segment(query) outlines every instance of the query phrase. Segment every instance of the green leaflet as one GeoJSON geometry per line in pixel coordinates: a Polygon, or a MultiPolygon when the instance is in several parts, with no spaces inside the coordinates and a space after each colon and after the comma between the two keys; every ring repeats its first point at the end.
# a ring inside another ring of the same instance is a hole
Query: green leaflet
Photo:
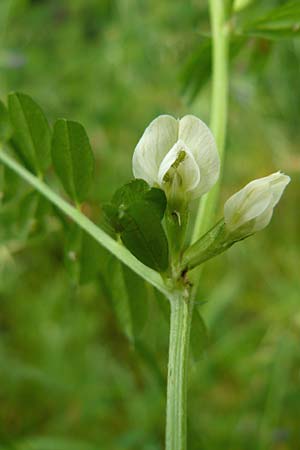
{"type": "Polygon", "coordinates": [[[161,223],[166,206],[166,198],[164,192],[159,189],[149,187],[145,181],[141,180],[135,180],[120,188],[115,194],[111,203],[104,207],[104,211],[110,224],[116,233],[120,234],[121,239],[125,246],[141,261],[146,265],[160,272],[166,271],[168,264],[168,243],[167,238],[161,223]]]}
{"type": "Polygon", "coordinates": [[[137,202],[131,206],[121,220],[121,222],[124,228],[121,234],[121,238],[125,246],[139,259],[145,264],[154,269],[160,272],[162,272],[166,270],[168,266],[168,246],[167,239],[159,218],[155,213],[155,210],[151,209],[146,202],[137,202]]]}
{"type": "Polygon", "coordinates": [[[51,134],[48,122],[41,108],[27,95],[20,93],[13,93],[8,96],[8,101],[9,115],[13,130],[12,141],[17,152],[28,168],[37,175],[42,175],[48,167],[50,163],[51,134]]]}
{"type": "Polygon", "coordinates": [[[55,122],[53,133],[52,145],[51,149],[54,168],[63,185],[64,189],[75,203],[80,203],[85,200],[89,190],[94,170],[94,160],[92,151],[87,134],[83,126],[76,122],[60,119],[55,122]]]}
{"type": "Polygon", "coordinates": [[[133,204],[140,201],[145,201],[150,204],[151,208],[156,212],[162,221],[166,207],[166,198],[164,193],[161,189],[155,188],[150,188],[148,184],[144,180],[140,179],[136,179],[126,184],[117,190],[112,199],[112,204],[120,208],[125,209],[129,207],[133,204]]]}

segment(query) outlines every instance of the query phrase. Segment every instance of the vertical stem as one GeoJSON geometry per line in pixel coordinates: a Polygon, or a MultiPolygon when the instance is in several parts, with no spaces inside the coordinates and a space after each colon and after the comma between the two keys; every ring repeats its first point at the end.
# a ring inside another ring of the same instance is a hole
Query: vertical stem
{"type": "MultiPolygon", "coordinates": [[[[193,307],[193,299],[196,293],[198,281],[192,291],[186,294],[177,292],[171,299],[171,318],[169,352],[167,403],[166,450],[186,450],[186,428],[187,408],[186,404],[187,388],[187,370],[189,347],[190,330],[193,307]]],[[[213,42],[212,95],[211,128],[216,140],[222,165],[223,161],[227,116],[228,82],[228,66],[229,32],[226,22],[226,0],[209,0],[213,42]]],[[[194,242],[210,227],[213,217],[219,192],[219,183],[203,198],[199,208],[191,242],[194,242]]]]}
{"type": "MultiPolygon", "coordinates": [[[[215,137],[220,156],[221,164],[222,169],[224,156],[224,148],[226,133],[227,117],[228,95],[228,64],[229,42],[229,28],[226,22],[226,4],[225,0],[209,0],[210,10],[213,46],[212,63],[212,96],[211,119],[210,126],[215,137]]],[[[199,207],[192,238],[193,243],[211,226],[219,193],[220,178],[219,181],[210,192],[203,197],[199,207]]]]}
{"type": "Polygon", "coordinates": [[[167,399],[167,413],[166,436],[166,450],[186,450],[186,431],[187,413],[186,409],[187,391],[187,374],[189,350],[190,331],[192,312],[192,304],[183,292],[178,292],[173,297],[171,301],[171,315],[170,330],[169,351],[168,374],[167,399]]]}

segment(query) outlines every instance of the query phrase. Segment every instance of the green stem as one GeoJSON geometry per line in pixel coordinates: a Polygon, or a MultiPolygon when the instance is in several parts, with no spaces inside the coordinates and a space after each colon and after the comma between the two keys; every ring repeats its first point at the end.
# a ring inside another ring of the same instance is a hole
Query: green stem
{"type": "MultiPolygon", "coordinates": [[[[189,348],[189,340],[193,300],[196,295],[199,277],[198,276],[194,288],[184,297],[183,293],[175,295],[171,302],[171,320],[168,377],[166,445],[166,450],[186,450],[186,402],[187,380],[187,368],[189,348]]],[[[221,160],[221,167],[223,164],[227,115],[228,91],[228,65],[229,33],[226,25],[225,0],[210,0],[210,7],[213,41],[212,97],[211,128],[215,137],[221,160]]],[[[219,193],[219,182],[212,191],[203,198],[199,208],[191,242],[197,241],[201,235],[211,227],[219,193]]]]}
{"type": "MultiPolygon", "coordinates": [[[[229,43],[229,29],[226,23],[226,14],[225,10],[226,2],[222,0],[209,0],[210,8],[213,44],[212,67],[212,97],[211,120],[210,126],[215,138],[221,161],[221,169],[223,165],[227,120],[228,94],[228,65],[229,43]]],[[[198,240],[200,236],[212,226],[217,202],[219,194],[219,188],[221,179],[221,175],[219,180],[212,190],[202,198],[201,203],[199,207],[192,237],[192,242],[198,240]]]]}
{"type": "Polygon", "coordinates": [[[166,436],[166,450],[186,450],[187,406],[187,380],[190,331],[192,312],[192,305],[187,295],[183,292],[176,292],[171,300],[171,315],[170,330],[169,351],[168,374],[167,399],[167,413],[166,436]]]}
{"type": "Polygon", "coordinates": [[[16,173],[38,191],[52,203],[74,221],[81,228],[105,248],[122,262],[147,281],[169,298],[170,292],[166,287],[160,275],[156,272],[143,264],[139,261],[123,246],[108,235],[100,228],[96,225],[77,209],[64,200],[42,181],[31,173],[18,163],[0,148],[0,161],[16,173]]]}

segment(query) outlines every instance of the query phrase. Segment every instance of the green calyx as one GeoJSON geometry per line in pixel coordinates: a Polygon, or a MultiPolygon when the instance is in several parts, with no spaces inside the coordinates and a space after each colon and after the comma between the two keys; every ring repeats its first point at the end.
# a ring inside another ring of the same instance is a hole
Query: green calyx
{"type": "Polygon", "coordinates": [[[218,222],[205,234],[184,252],[182,259],[182,265],[183,273],[193,269],[208,260],[222,253],[231,247],[235,243],[244,239],[250,236],[250,234],[242,234],[230,233],[227,228],[223,218],[218,222]]]}

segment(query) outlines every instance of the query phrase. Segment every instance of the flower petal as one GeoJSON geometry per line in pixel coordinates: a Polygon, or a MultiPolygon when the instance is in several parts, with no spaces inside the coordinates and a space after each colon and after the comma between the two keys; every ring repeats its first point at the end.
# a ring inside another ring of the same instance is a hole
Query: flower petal
{"type": "Polygon", "coordinates": [[[220,170],[220,161],[219,156],[214,138],[210,130],[204,122],[192,115],[186,115],[179,121],[179,139],[183,140],[192,153],[200,169],[201,175],[201,179],[199,184],[193,193],[193,197],[197,197],[209,191],[218,179],[220,170]]]}
{"type": "Polygon", "coordinates": [[[152,185],[158,182],[158,172],[161,161],[177,141],[178,137],[178,129],[179,123],[176,119],[169,115],[162,115],[154,119],[146,129],[135,149],[133,157],[133,173],[136,178],[141,178],[148,182],[151,186],[152,185]]]}
{"type": "Polygon", "coordinates": [[[279,172],[277,172],[265,177],[254,180],[247,185],[227,200],[224,206],[224,217],[228,230],[233,231],[248,223],[250,228],[249,231],[254,232],[259,230],[267,226],[271,219],[274,207],[278,202],[285,188],[290,181],[290,177],[279,172]]]}
{"type": "Polygon", "coordinates": [[[187,147],[183,141],[179,140],[166,155],[160,165],[159,170],[158,177],[159,183],[162,187],[165,182],[165,176],[169,173],[172,178],[172,171],[176,171],[180,177],[181,181],[181,186],[182,190],[187,192],[191,191],[197,187],[199,183],[200,179],[200,171],[198,166],[192,153],[187,147]],[[182,156],[182,160],[180,160],[181,154],[182,156]],[[178,166],[175,169],[174,166],[178,166]]]}
{"type": "Polygon", "coordinates": [[[271,220],[273,213],[273,207],[271,206],[269,206],[260,216],[256,218],[252,229],[252,233],[256,232],[261,230],[267,226],[271,220]]]}
{"type": "Polygon", "coordinates": [[[264,211],[270,204],[272,200],[272,194],[268,186],[268,182],[264,180],[254,180],[248,184],[242,189],[229,198],[225,203],[224,208],[224,214],[225,222],[230,230],[232,231],[243,225],[245,223],[253,219],[264,212],[264,211]]]}
{"type": "Polygon", "coordinates": [[[290,177],[280,172],[278,172],[273,174],[272,173],[273,177],[271,181],[272,200],[271,204],[273,208],[279,201],[282,195],[285,188],[289,183],[291,179],[290,178],[290,177]]]}

